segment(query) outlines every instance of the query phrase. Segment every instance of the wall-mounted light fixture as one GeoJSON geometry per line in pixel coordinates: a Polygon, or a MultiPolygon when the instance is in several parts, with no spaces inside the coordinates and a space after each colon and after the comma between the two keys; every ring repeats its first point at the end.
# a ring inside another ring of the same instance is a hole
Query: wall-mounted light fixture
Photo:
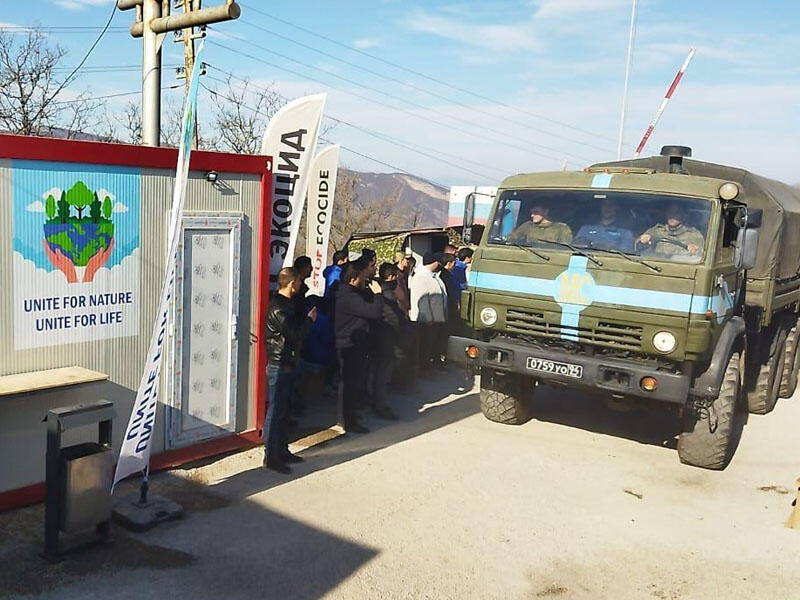
{"type": "Polygon", "coordinates": [[[218,180],[218,174],[216,171],[212,170],[211,171],[207,171],[205,174],[205,178],[208,182],[213,184],[214,183],[218,180]]]}

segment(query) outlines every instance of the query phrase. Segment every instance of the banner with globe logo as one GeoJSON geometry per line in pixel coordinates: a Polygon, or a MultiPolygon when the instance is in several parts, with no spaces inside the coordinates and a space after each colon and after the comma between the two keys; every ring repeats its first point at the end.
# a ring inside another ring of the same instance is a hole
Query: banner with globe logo
{"type": "Polygon", "coordinates": [[[16,350],[139,335],[139,228],[140,172],[138,168],[22,160],[12,162],[14,297],[14,329],[16,350]]]}

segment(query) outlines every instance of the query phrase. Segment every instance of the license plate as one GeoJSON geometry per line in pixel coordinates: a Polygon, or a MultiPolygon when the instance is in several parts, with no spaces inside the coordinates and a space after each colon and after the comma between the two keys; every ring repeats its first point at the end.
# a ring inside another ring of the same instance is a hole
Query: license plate
{"type": "Polygon", "coordinates": [[[527,357],[527,369],[574,378],[582,378],[583,366],[579,365],[543,359],[531,357],[527,357]]]}

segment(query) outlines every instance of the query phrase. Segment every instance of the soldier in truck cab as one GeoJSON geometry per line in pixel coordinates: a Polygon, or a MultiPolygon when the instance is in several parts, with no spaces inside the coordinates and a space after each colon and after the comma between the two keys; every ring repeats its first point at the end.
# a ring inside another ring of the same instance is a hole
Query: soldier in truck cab
{"type": "Polygon", "coordinates": [[[549,207],[537,204],[530,208],[530,220],[522,224],[509,236],[508,241],[512,243],[554,242],[569,243],[572,241],[572,232],[568,225],[560,222],[554,222],[549,219],[549,207]]]}
{"type": "Polygon", "coordinates": [[[666,222],[652,227],[647,230],[638,238],[637,243],[651,248],[655,254],[676,255],[684,254],[695,255],[700,254],[704,245],[704,235],[697,229],[685,224],[685,212],[679,204],[673,202],[668,206],[665,214],[666,222]]]}
{"type": "Polygon", "coordinates": [[[634,240],[633,233],[621,223],[618,214],[618,202],[612,198],[604,198],[600,205],[601,212],[599,222],[582,226],[576,235],[574,240],[576,244],[599,248],[613,249],[625,252],[633,251],[634,240]]]}

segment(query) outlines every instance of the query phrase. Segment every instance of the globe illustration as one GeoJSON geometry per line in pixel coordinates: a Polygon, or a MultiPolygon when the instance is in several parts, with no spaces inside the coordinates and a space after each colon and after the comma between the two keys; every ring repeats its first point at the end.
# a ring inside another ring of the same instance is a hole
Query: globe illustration
{"type": "Polygon", "coordinates": [[[59,251],[77,267],[84,267],[98,251],[108,248],[114,236],[114,225],[111,220],[112,208],[111,199],[107,196],[101,199],[82,182],[78,181],[69,190],[62,192],[59,199],[48,196],[45,207],[48,219],[43,226],[44,237],[49,248],[54,252],[59,251]]]}
{"type": "Polygon", "coordinates": [[[85,266],[91,258],[100,250],[108,247],[114,234],[114,228],[113,223],[45,223],[44,228],[44,236],[49,246],[53,251],[60,250],[63,255],[69,258],[76,267],[85,266]]]}

